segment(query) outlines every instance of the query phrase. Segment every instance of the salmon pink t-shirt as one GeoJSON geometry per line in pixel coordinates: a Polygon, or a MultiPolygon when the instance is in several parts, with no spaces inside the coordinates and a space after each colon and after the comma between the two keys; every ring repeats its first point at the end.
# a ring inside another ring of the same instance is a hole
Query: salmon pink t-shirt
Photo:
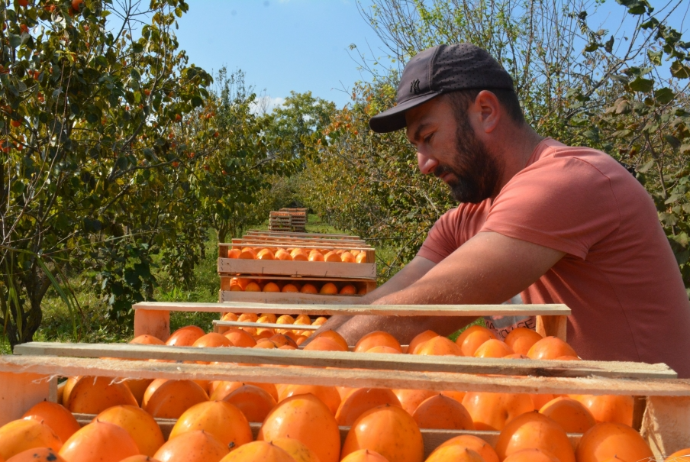
{"type": "Polygon", "coordinates": [[[537,146],[526,167],[513,177],[493,200],[489,199],[477,204],[462,204],[444,214],[432,228],[418,255],[438,263],[480,231],[490,231],[561,251],[567,254],[536,282],[520,294],[525,303],[537,304],[562,303],[571,308],[567,331],[568,342],[583,359],[638,361],[650,363],[666,363],[682,377],[690,377],[690,305],[676,260],[658,220],[657,211],[648,193],[630,173],[608,155],[590,148],[569,147],[551,139],[545,139],[537,146]]]}

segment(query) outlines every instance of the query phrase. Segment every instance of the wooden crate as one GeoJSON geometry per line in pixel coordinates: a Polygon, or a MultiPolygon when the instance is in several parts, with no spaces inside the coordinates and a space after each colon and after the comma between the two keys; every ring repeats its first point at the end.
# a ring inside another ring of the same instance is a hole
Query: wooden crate
{"type": "Polygon", "coordinates": [[[317,239],[329,239],[352,240],[362,240],[357,236],[342,234],[314,233],[301,232],[279,233],[274,233],[270,231],[262,230],[257,230],[248,230],[245,236],[272,236],[281,238],[286,237],[317,239]]]}
{"type": "MultiPolygon", "coordinates": [[[[410,388],[435,390],[569,394],[628,395],[637,396],[634,422],[659,458],[690,445],[690,380],[676,380],[674,372],[664,365],[593,361],[547,361],[491,359],[460,357],[430,357],[361,353],[224,348],[215,349],[119,344],[102,345],[34,343],[17,346],[14,355],[0,356],[0,425],[19,417],[33,404],[56,396],[56,376],[80,375],[114,377],[220,380],[360,387],[410,388]],[[136,359],[171,359],[178,362],[120,361],[102,357],[136,359]],[[238,367],[224,363],[262,364],[267,365],[238,367]],[[191,364],[182,362],[218,361],[219,364],[191,364]],[[317,367],[271,367],[271,365],[322,366],[317,367]]],[[[402,316],[433,315],[507,315],[530,314],[539,316],[542,333],[564,333],[564,319],[570,311],[562,305],[414,306],[375,306],[361,307],[260,305],[233,305],[203,304],[208,311],[236,311],[315,314],[382,314],[402,316]]],[[[423,430],[426,455],[443,442],[460,434],[474,434],[494,445],[499,432],[423,430]]],[[[135,309],[161,312],[175,308],[199,310],[201,304],[140,304],[135,309]]],[[[570,434],[570,440],[575,446],[582,435],[570,434]]]]}

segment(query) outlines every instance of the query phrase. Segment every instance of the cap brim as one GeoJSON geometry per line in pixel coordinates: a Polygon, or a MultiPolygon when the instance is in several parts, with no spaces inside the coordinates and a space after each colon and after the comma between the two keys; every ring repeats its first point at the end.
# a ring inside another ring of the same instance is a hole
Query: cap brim
{"type": "Polygon", "coordinates": [[[369,126],[374,132],[381,133],[386,133],[395,131],[406,127],[405,112],[434,98],[443,92],[432,92],[412,98],[371,118],[369,122],[369,126]]]}

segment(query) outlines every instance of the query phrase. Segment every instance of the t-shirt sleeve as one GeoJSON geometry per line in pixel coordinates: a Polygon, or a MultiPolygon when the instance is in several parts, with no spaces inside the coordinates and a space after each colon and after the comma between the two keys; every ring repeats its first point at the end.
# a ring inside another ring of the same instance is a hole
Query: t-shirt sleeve
{"type": "Polygon", "coordinates": [[[455,217],[458,209],[451,209],[440,217],[433,226],[429,232],[427,237],[417,255],[432,261],[437,264],[457,249],[456,241],[457,231],[457,221],[455,217]]]}
{"type": "Polygon", "coordinates": [[[591,247],[619,227],[620,219],[619,210],[608,177],[593,165],[576,157],[562,158],[544,159],[545,165],[532,165],[514,177],[497,197],[481,231],[492,231],[511,237],[554,249],[585,259],[591,247]]]}

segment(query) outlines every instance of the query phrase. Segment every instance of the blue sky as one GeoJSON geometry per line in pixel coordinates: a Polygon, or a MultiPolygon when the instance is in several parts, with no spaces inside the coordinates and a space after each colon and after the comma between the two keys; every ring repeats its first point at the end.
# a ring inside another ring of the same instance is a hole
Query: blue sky
{"type": "MultiPolygon", "coordinates": [[[[369,80],[369,75],[360,73],[355,53],[348,50],[353,43],[370,58],[386,57],[386,50],[374,32],[360,15],[355,0],[190,0],[190,11],[179,20],[180,29],[176,31],[182,48],[186,50],[192,62],[210,72],[225,66],[231,71],[239,68],[246,72],[246,82],[254,87],[256,92],[278,103],[292,91],[301,92],[312,91],[313,95],[335,102],[339,108],[349,102],[348,91],[357,80],[369,80]]],[[[618,25],[624,9],[613,0],[607,0],[590,20],[592,25],[618,25]]],[[[672,24],[687,33],[688,7],[678,9],[672,16],[672,24]]],[[[658,7],[667,1],[663,0],[659,5],[655,0],[650,3],[658,7]]],[[[368,6],[370,0],[362,0],[362,4],[368,6]]]]}
{"type": "Polygon", "coordinates": [[[179,20],[179,28],[176,32],[182,48],[187,51],[191,62],[207,70],[217,70],[224,65],[231,71],[238,68],[246,72],[246,81],[255,87],[256,92],[274,98],[285,98],[291,91],[302,92],[311,91],[316,96],[333,101],[340,107],[349,101],[347,94],[340,90],[351,89],[354,82],[367,79],[367,75],[361,75],[349,49],[350,44],[355,44],[369,55],[369,45],[380,55],[384,56],[381,43],[373,31],[359,14],[355,0],[191,0],[189,12],[179,20]]]}

